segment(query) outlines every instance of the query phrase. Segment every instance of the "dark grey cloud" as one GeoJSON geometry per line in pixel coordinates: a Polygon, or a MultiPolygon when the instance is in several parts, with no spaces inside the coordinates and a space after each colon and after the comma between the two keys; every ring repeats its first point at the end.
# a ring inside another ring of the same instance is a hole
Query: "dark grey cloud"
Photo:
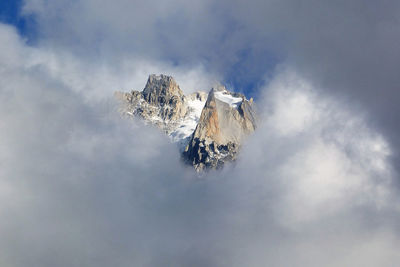
{"type": "Polygon", "coordinates": [[[312,80],[320,90],[341,98],[351,106],[360,106],[368,112],[372,123],[389,137],[398,160],[399,142],[398,135],[400,122],[395,114],[399,113],[398,103],[400,98],[398,87],[400,81],[396,71],[399,67],[399,61],[398,45],[400,41],[399,20],[400,6],[398,1],[382,1],[378,2],[364,1],[332,1],[328,3],[316,1],[305,1],[296,4],[292,1],[283,1],[271,10],[272,2],[266,1],[264,10],[257,4],[243,5],[243,13],[237,16],[246,17],[246,14],[259,14],[251,17],[250,22],[252,26],[269,24],[268,19],[263,22],[263,17],[261,13],[267,10],[266,17],[273,17],[272,28],[281,30],[287,34],[287,63],[312,80]]]}

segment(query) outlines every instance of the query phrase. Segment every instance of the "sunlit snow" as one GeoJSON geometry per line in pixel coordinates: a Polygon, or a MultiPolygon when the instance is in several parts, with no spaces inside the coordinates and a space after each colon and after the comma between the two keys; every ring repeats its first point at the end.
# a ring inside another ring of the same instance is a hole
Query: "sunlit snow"
{"type": "Polygon", "coordinates": [[[215,98],[223,102],[227,103],[232,107],[237,108],[242,101],[242,98],[238,97],[234,97],[229,94],[225,91],[217,91],[219,92],[214,92],[214,94],[215,98]]]}
{"type": "Polygon", "coordinates": [[[201,114],[203,108],[205,104],[205,101],[201,101],[197,99],[194,100],[188,100],[187,103],[189,110],[190,110],[188,115],[179,123],[179,125],[176,130],[171,133],[170,136],[174,142],[179,142],[181,145],[182,150],[186,145],[187,141],[190,136],[194,131],[199,121],[201,114]]]}

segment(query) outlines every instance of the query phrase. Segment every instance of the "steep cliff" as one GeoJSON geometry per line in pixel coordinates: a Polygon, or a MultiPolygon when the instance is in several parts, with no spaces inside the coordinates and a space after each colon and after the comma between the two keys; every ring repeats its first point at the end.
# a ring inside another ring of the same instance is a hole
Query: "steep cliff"
{"type": "Polygon", "coordinates": [[[229,92],[225,87],[220,85],[213,88],[209,94],[198,124],[183,154],[185,160],[190,163],[198,170],[202,170],[205,168],[219,168],[223,166],[224,162],[234,160],[241,144],[244,138],[255,130],[256,126],[256,119],[252,100],[248,101],[242,94],[229,92]]]}

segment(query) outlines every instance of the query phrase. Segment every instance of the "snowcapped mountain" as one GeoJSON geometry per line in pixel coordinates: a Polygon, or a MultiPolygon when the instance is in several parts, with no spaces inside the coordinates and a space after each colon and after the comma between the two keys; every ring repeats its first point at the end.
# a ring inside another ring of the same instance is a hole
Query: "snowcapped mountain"
{"type": "Polygon", "coordinates": [[[153,74],[149,76],[143,92],[133,91],[129,93],[116,92],[115,96],[123,102],[121,112],[126,115],[143,119],[147,123],[155,125],[168,135],[172,141],[178,144],[180,151],[185,162],[194,166],[197,171],[221,168],[226,161],[231,161],[235,159],[243,139],[256,129],[256,121],[253,100],[247,100],[243,94],[229,92],[223,85],[214,86],[209,93],[197,92],[185,96],[176,81],[170,76],[153,74]]]}

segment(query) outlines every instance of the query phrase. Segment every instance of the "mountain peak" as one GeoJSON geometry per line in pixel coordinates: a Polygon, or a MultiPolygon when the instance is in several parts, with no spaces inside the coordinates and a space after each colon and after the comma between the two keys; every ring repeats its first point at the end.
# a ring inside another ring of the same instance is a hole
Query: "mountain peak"
{"type": "Polygon", "coordinates": [[[153,104],[158,104],[163,105],[168,104],[171,99],[175,98],[179,98],[183,97],[183,93],[179,86],[173,77],[161,74],[159,75],[151,74],[148,79],[145,87],[143,90],[143,94],[144,98],[148,103],[153,104]]]}
{"type": "Polygon", "coordinates": [[[230,92],[223,86],[213,87],[209,94],[197,126],[188,145],[185,149],[184,156],[197,170],[201,170],[209,168],[219,168],[223,166],[226,161],[231,161],[235,159],[239,148],[244,138],[255,130],[256,124],[255,113],[252,102],[248,101],[243,94],[230,92]]]}
{"type": "Polygon", "coordinates": [[[243,94],[228,91],[222,84],[215,84],[208,94],[204,92],[196,92],[185,96],[172,76],[151,74],[148,79],[144,89],[140,92],[135,90],[130,93],[118,93],[119,97],[126,104],[121,111],[126,115],[142,118],[145,122],[155,125],[165,132],[173,141],[179,144],[184,161],[194,166],[197,171],[220,168],[225,162],[234,160],[244,138],[256,129],[256,121],[252,98],[249,102],[243,94]]]}
{"type": "Polygon", "coordinates": [[[220,83],[217,83],[212,86],[214,87],[212,87],[210,92],[216,92],[223,91],[227,91],[226,87],[220,83]]]}

